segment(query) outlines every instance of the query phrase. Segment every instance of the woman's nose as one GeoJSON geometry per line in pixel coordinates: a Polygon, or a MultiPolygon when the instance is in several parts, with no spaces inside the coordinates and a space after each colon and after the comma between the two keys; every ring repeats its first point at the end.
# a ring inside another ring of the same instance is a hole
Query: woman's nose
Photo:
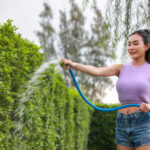
{"type": "Polygon", "coordinates": [[[130,45],[129,48],[130,50],[134,50],[134,45],[130,45]]]}

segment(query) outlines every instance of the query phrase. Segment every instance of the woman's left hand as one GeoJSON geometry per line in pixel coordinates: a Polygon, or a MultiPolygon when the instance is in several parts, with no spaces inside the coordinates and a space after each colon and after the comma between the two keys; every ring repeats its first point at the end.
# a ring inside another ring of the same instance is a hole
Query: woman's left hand
{"type": "Polygon", "coordinates": [[[140,110],[144,112],[145,113],[147,113],[150,109],[150,104],[142,103],[140,106],[140,110]]]}

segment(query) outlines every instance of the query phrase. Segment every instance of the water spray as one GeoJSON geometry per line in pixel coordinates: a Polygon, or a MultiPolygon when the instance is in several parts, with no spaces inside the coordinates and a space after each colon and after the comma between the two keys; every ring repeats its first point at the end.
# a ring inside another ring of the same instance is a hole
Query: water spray
{"type": "MultiPolygon", "coordinates": [[[[87,104],[88,104],[95,109],[99,111],[106,112],[115,111],[123,108],[130,107],[140,107],[140,105],[138,104],[129,104],[116,107],[112,108],[104,108],[98,107],[94,105],[86,99],[84,95],[82,93],[77,82],[74,74],[71,68],[70,67],[69,71],[71,75],[75,85],[80,95],[87,104]]],[[[60,66],[68,66],[68,64],[66,64],[62,61],[59,62],[60,66]]],[[[150,119],[150,114],[148,111],[147,114],[150,119]]]]}

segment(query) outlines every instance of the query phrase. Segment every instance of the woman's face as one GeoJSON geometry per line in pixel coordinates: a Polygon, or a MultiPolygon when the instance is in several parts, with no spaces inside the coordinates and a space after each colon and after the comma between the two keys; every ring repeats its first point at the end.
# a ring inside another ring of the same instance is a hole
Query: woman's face
{"type": "Polygon", "coordinates": [[[146,44],[145,46],[143,39],[140,35],[136,34],[133,34],[135,35],[131,35],[129,38],[128,45],[128,52],[131,58],[133,59],[137,59],[143,57],[145,60],[145,54],[147,49],[148,49],[146,44]]]}

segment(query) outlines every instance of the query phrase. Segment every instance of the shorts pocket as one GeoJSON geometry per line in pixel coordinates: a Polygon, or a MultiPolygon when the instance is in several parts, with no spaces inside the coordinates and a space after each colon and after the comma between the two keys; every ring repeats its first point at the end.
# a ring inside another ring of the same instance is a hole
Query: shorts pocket
{"type": "Polygon", "coordinates": [[[141,115],[135,119],[135,123],[141,124],[142,123],[150,123],[150,119],[148,115],[144,113],[142,114],[144,115],[141,115]]]}

